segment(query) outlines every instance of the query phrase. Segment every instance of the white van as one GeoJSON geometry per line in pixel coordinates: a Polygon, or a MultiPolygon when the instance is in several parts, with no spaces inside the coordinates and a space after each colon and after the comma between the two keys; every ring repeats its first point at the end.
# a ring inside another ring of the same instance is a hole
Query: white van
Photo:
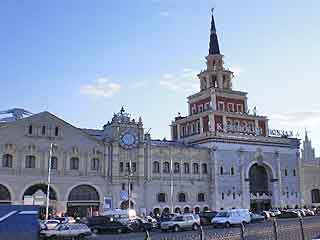
{"type": "Polygon", "coordinates": [[[136,211],[133,209],[127,210],[129,209],[124,210],[120,209],[112,209],[105,211],[102,215],[110,218],[114,220],[119,221],[125,223],[127,223],[130,219],[134,219],[138,216],[136,216],[136,211]]]}
{"type": "Polygon", "coordinates": [[[216,216],[212,219],[211,223],[215,226],[223,226],[228,228],[229,227],[232,225],[244,223],[250,223],[251,219],[250,214],[248,209],[234,209],[230,210],[227,210],[218,212],[216,216]]]}

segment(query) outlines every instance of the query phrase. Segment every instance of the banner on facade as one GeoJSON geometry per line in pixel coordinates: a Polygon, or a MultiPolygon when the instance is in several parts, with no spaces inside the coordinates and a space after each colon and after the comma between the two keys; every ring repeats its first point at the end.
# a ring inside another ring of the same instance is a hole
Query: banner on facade
{"type": "Polygon", "coordinates": [[[105,211],[112,208],[112,197],[104,197],[104,201],[103,206],[104,211],[105,211]]]}

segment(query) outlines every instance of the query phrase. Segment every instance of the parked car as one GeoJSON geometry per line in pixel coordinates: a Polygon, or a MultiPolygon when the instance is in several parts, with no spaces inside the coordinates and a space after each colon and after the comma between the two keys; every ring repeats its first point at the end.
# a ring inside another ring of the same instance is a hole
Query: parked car
{"type": "Polygon", "coordinates": [[[104,216],[97,216],[93,217],[87,218],[87,224],[91,231],[98,234],[103,233],[122,233],[129,232],[133,231],[131,227],[128,225],[122,222],[118,221],[116,221],[108,217],[104,216]]]}
{"type": "Polygon", "coordinates": [[[231,210],[224,211],[218,212],[218,213],[212,220],[212,225],[213,223],[214,227],[219,226],[229,227],[232,225],[234,225],[244,223],[250,223],[251,219],[250,214],[248,209],[233,209],[231,210]]]}
{"type": "Polygon", "coordinates": [[[293,210],[284,210],[286,211],[281,211],[281,215],[277,216],[280,218],[296,218],[301,217],[301,216],[300,212],[293,210]]]}
{"type": "Polygon", "coordinates": [[[315,212],[314,211],[309,209],[305,209],[306,215],[309,216],[315,216],[315,212]]]}
{"type": "Polygon", "coordinates": [[[44,221],[44,223],[46,227],[46,229],[50,230],[55,228],[59,223],[60,225],[60,221],[58,220],[53,219],[49,219],[49,220],[44,221]]]}
{"type": "Polygon", "coordinates": [[[77,221],[72,217],[55,217],[54,220],[56,220],[61,221],[59,222],[64,224],[67,223],[74,223],[77,221]]]}
{"type": "Polygon", "coordinates": [[[146,220],[139,218],[134,219],[130,220],[128,224],[131,229],[136,232],[143,231],[147,231],[145,230],[151,231],[153,227],[152,223],[150,223],[146,220]]]}
{"type": "Polygon", "coordinates": [[[154,218],[150,216],[146,216],[145,219],[150,223],[151,223],[153,228],[158,228],[158,221],[154,218]]]}
{"type": "Polygon", "coordinates": [[[200,226],[200,219],[198,215],[194,214],[182,214],[184,215],[179,215],[174,217],[170,220],[169,221],[161,222],[161,230],[164,231],[172,230],[175,232],[177,232],[183,230],[190,229],[194,230],[198,230],[200,226]]]}
{"type": "Polygon", "coordinates": [[[72,238],[76,237],[79,239],[85,239],[86,236],[90,236],[92,234],[90,230],[87,225],[83,224],[59,224],[55,229],[51,230],[44,230],[40,231],[40,238],[45,239],[51,239],[49,240],[55,239],[59,239],[72,238]]]}
{"type": "Polygon", "coordinates": [[[266,220],[265,218],[266,217],[262,215],[257,213],[250,213],[251,220],[249,221],[253,223],[256,222],[262,222],[266,220]]]}
{"type": "Polygon", "coordinates": [[[266,220],[271,218],[271,215],[269,211],[266,211],[262,210],[260,211],[254,212],[261,215],[265,217],[266,220]]]}
{"type": "Polygon", "coordinates": [[[199,214],[201,226],[202,225],[212,224],[211,223],[212,218],[216,216],[218,212],[216,211],[206,211],[204,212],[200,212],[199,214]]]}
{"type": "Polygon", "coordinates": [[[276,209],[270,209],[269,212],[273,213],[274,216],[278,216],[281,215],[281,211],[280,210],[275,208],[276,209]]]}

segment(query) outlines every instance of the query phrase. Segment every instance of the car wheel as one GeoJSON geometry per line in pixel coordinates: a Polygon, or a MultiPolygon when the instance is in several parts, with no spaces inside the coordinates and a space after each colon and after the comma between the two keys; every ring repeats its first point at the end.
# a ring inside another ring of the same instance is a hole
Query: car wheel
{"type": "Polygon", "coordinates": [[[179,232],[180,231],[180,227],[177,225],[175,225],[173,229],[175,233],[176,232],[179,232]]]}
{"type": "Polygon", "coordinates": [[[82,234],[81,233],[78,237],[78,240],[84,240],[85,238],[86,237],[82,234]]]}
{"type": "Polygon", "coordinates": [[[91,229],[92,232],[96,234],[99,234],[100,232],[100,230],[95,228],[91,229]]]}
{"type": "Polygon", "coordinates": [[[162,229],[162,232],[167,232],[167,229],[162,229]]]}
{"type": "Polygon", "coordinates": [[[192,230],[197,231],[199,228],[198,224],[194,224],[193,223],[192,230]]]}
{"type": "Polygon", "coordinates": [[[123,229],[122,228],[118,228],[117,231],[118,235],[119,234],[123,233],[123,229]]]}
{"type": "Polygon", "coordinates": [[[53,240],[57,240],[58,239],[57,236],[52,236],[48,239],[53,240]]]}
{"type": "Polygon", "coordinates": [[[229,227],[231,226],[229,222],[227,222],[223,225],[227,228],[231,228],[229,227]]]}

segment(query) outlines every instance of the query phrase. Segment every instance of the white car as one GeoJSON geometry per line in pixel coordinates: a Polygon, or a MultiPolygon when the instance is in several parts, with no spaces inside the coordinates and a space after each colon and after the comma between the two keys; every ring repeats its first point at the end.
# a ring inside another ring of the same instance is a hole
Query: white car
{"type": "Polygon", "coordinates": [[[81,238],[81,240],[85,239],[86,236],[90,236],[92,234],[90,229],[89,229],[87,225],[83,224],[78,224],[74,223],[76,224],[59,224],[55,229],[51,230],[42,230],[40,233],[40,238],[43,239],[48,239],[46,238],[52,239],[56,239],[71,238],[76,237],[80,240],[81,238]]]}
{"type": "Polygon", "coordinates": [[[269,212],[273,213],[274,216],[278,216],[281,215],[281,211],[278,209],[270,209],[269,212]]]}
{"type": "Polygon", "coordinates": [[[48,219],[50,220],[47,220],[43,222],[48,230],[54,229],[59,223],[60,225],[60,221],[58,220],[52,219],[48,219]]]}
{"type": "Polygon", "coordinates": [[[250,223],[251,219],[250,213],[248,209],[231,209],[233,210],[229,210],[218,212],[216,216],[212,219],[211,223],[212,223],[214,227],[219,226],[229,227],[232,225],[234,225],[244,223],[250,223]]]}

